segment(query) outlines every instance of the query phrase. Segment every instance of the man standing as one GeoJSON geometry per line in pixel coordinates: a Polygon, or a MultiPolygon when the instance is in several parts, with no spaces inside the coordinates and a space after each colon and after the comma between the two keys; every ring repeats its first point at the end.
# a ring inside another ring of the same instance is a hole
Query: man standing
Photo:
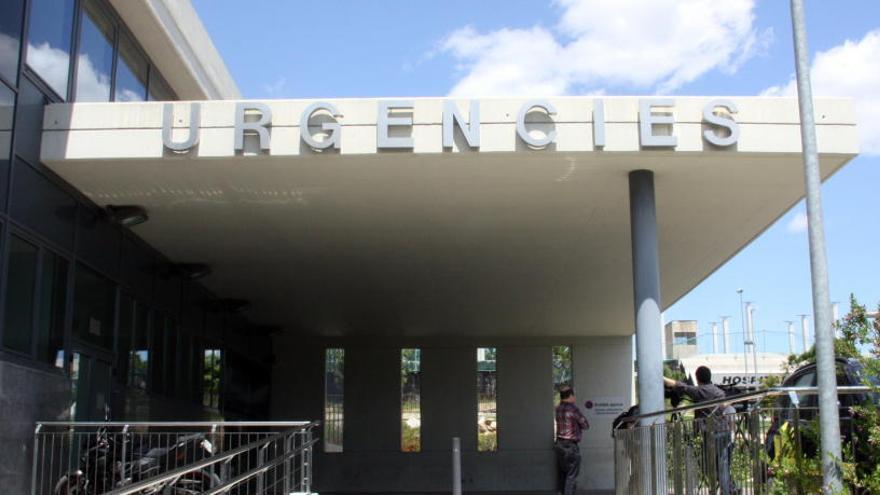
{"type": "Polygon", "coordinates": [[[583,431],[589,428],[589,424],[577,406],[574,391],[570,386],[562,386],[559,391],[560,402],[555,411],[556,427],[556,436],[555,449],[558,467],[558,490],[564,495],[575,495],[577,478],[581,462],[581,457],[578,445],[581,439],[583,431]]]}
{"type": "MultiPolygon", "coordinates": [[[[723,495],[739,493],[738,488],[730,473],[730,464],[733,448],[733,443],[731,439],[731,423],[735,417],[735,410],[727,404],[721,403],[714,406],[697,409],[694,413],[695,430],[702,431],[703,437],[703,453],[704,471],[708,477],[711,473],[723,495]],[[710,444],[715,455],[709,456],[708,448],[710,444]]],[[[712,382],[711,370],[705,366],[700,366],[696,371],[697,386],[690,385],[664,377],[664,385],[688,397],[696,404],[724,398],[727,394],[712,382]]]]}

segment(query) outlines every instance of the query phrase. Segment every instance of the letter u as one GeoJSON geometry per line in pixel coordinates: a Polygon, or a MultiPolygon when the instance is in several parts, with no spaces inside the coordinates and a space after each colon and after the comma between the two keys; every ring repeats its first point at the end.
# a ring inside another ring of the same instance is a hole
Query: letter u
{"type": "Polygon", "coordinates": [[[199,141],[200,117],[200,105],[197,103],[190,103],[190,112],[189,133],[186,140],[178,142],[173,141],[172,135],[173,127],[173,103],[164,103],[163,108],[162,135],[164,147],[175,152],[186,152],[193,148],[199,141]]]}

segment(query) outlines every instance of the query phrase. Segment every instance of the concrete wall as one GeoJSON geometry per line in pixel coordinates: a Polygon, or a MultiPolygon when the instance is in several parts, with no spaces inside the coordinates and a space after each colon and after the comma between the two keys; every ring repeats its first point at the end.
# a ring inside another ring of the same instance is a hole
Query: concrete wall
{"type": "MultiPolygon", "coordinates": [[[[461,437],[463,489],[469,492],[494,491],[528,493],[552,493],[555,482],[555,459],[553,451],[553,397],[551,345],[573,345],[574,379],[580,403],[591,398],[621,396],[628,407],[632,381],[631,338],[569,338],[567,342],[536,339],[485,341],[405,341],[311,341],[282,336],[275,339],[277,361],[273,383],[272,419],[285,420],[322,419],[323,404],[323,352],[326,347],[345,348],[344,452],[324,455],[319,446],[315,459],[315,485],[317,492],[388,493],[449,492],[451,480],[451,437],[461,437]],[[422,452],[400,453],[400,350],[403,346],[422,348],[421,421],[422,452]],[[476,348],[494,345],[498,347],[497,375],[499,452],[477,452],[476,439],[477,429],[476,348]]],[[[603,490],[613,488],[613,448],[610,435],[611,417],[599,417],[587,412],[593,426],[582,442],[583,461],[581,485],[588,490],[603,490]]]]}

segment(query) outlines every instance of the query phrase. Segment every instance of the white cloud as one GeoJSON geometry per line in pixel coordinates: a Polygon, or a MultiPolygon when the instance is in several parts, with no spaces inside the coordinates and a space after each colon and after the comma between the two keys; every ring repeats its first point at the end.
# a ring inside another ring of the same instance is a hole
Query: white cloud
{"type": "Polygon", "coordinates": [[[69,69],[69,55],[67,51],[53,47],[47,42],[36,45],[28,44],[27,53],[27,62],[43,79],[47,83],[57,92],[63,97],[67,97],[67,85],[69,69]]]}
{"type": "Polygon", "coordinates": [[[789,233],[801,233],[806,231],[808,227],[808,219],[806,213],[802,211],[798,211],[787,223],[786,228],[789,233]]]}
{"type": "Polygon", "coordinates": [[[504,29],[483,33],[467,27],[454,31],[442,41],[439,51],[451,54],[459,63],[458,68],[464,73],[450,93],[459,96],[566,94],[573,91],[592,92],[613,85],[670,92],[711,70],[732,72],[772,39],[772,31],[757,32],[754,26],[754,0],[730,0],[723,2],[712,0],[554,0],[560,11],[558,23],[551,29],[538,26],[527,29],[504,29]]]}
{"type": "MultiPolygon", "coordinates": [[[[880,28],[868,33],[859,41],[846,40],[843,44],[817,54],[811,66],[811,80],[814,96],[845,96],[854,97],[863,154],[880,154],[880,28]]],[[[796,85],[793,77],[787,84],[768,88],[761,94],[769,96],[796,96],[796,85]]]]}

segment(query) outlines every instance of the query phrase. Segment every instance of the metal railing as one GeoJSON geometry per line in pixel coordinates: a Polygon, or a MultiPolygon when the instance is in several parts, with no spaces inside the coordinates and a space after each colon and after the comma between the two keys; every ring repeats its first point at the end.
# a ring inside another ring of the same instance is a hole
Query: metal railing
{"type": "MultiPolygon", "coordinates": [[[[811,459],[815,459],[819,448],[818,431],[814,421],[818,415],[818,408],[815,404],[816,387],[787,387],[768,389],[663,411],[633,416],[622,422],[614,431],[615,485],[617,494],[722,494],[813,493],[811,486],[805,486],[807,476],[797,476],[777,468],[789,465],[806,473],[811,459]],[[787,400],[777,400],[783,395],[787,400]]],[[[857,426],[847,406],[857,394],[867,395],[871,393],[870,387],[838,387],[841,405],[840,419],[842,436],[851,454],[859,452],[857,442],[865,440],[864,435],[857,434],[857,426]]]]}
{"type": "Polygon", "coordinates": [[[317,422],[79,422],[43,422],[36,425],[34,445],[31,495],[124,495],[135,494],[212,495],[219,494],[242,495],[289,495],[293,493],[311,493],[313,454],[313,446],[318,441],[317,422]]]}

